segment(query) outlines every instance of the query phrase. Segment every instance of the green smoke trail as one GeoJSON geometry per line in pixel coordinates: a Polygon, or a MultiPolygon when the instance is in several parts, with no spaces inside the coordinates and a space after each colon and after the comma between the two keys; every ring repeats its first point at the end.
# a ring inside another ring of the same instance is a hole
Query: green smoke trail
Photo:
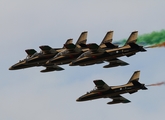
{"type": "MultiPolygon", "coordinates": [[[[138,37],[137,43],[140,45],[147,46],[151,45],[155,45],[160,44],[165,42],[165,30],[164,29],[159,31],[154,31],[151,33],[140,35],[138,37]]],[[[124,45],[127,39],[124,39],[119,41],[118,40],[117,44],[124,45]]]]}

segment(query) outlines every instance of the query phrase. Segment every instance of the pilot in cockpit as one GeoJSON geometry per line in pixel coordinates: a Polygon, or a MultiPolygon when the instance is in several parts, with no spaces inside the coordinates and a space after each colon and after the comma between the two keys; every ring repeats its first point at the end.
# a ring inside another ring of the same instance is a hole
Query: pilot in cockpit
{"type": "Polygon", "coordinates": [[[94,89],[89,92],[86,93],[88,94],[96,90],[98,90],[96,86],[95,85],[94,89]]]}
{"type": "Polygon", "coordinates": [[[57,58],[58,57],[67,55],[69,52],[68,50],[64,50],[60,52],[53,58],[57,58]]]}
{"type": "Polygon", "coordinates": [[[85,57],[89,57],[91,53],[90,51],[87,51],[85,52],[78,57],[77,59],[79,59],[85,57]]]}

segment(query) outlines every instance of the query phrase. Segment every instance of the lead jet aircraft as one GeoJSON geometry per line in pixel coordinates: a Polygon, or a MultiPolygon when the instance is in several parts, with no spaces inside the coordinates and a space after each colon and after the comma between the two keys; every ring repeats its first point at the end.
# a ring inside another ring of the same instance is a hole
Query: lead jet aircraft
{"type": "MultiPolygon", "coordinates": [[[[46,65],[43,61],[41,62],[42,61],[38,62],[32,62],[28,63],[28,59],[30,59],[34,57],[36,56],[34,55],[38,55],[41,53],[36,53],[38,52],[34,53],[34,54],[30,56],[28,55],[25,59],[21,60],[17,63],[13,65],[8,69],[11,70],[16,70],[28,68],[33,67],[43,66],[47,68],[45,70],[41,70],[41,72],[46,72],[55,71],[59,71],[64,70],[64,69],[56,65],[46,65]]],[[[33,49],[24,50],[26,51],[26,52],[30,50],[30,51],[33,49]]]]}
{"type": "Polygon", "coordinates": [[[26,60],[30,58],[33,54],[37,53],[37,51],[33,49],[28,49],[24,51],[27,53],[27,57],[25,59],[21,60],[17,63],[10,67],[9,70],[16,70],[26,68],[33,67],[33,65],[32,64],[28,65],[26,64],[26,60]]]}
{"type": "Polygon", "coordinates": [[[128,93],[132,94],[133,93],[137,92],[137,91],[142,89],[143,90],[147,90],[147,89],[143,83],[142,85],[139,81],[139,79],[140,71],[135,71],[131,78],[130,79],[127,84],[122,85],[118,86],[109,86],[102,80],[95,80],[93,81],[96,86],[95,89],[78,98],[76,101],[80,102],[81,101],[85,101],[97,99],[102,98],[109,98],[113,99],[112,101],[107,103],[108,104],[126,103],[128,103],[131,101],[121,96],[121,94],[128,93]]]}
{"type": "MultiPolygon", "coordinates": [[[[79,38],[78,41],[81,40],[81,41],[76,43],[75,45],[73,44],[68,44],[64,46],[67,48],[67,49],[58,53],[54,58],[50,59],[47,63],[54,63],[58,65],[65,64],[67,64],[71,62],[81,55],[83,53],[88,50],[89,50],[86,45],[87,33],[82,34],[79,38]]],[[[113,31],[109,31],[109,33],[108,31],[101,43],[100,46],[103,49],[111,48],[115,48],[118,46],[111,44],[112,41],[113,31]]]]}
{"type": "MultiPolygon", "coordinates": [[[[49,47],[51,46],[43,45],[45,46],[40,46],[41,52],[39,53],[33,49],[29,49],[24,51],[29,55],[23,60],[20,60],[20,61],[9,68],[9,70],[15,70],[27,68],[32,67],[39,66],[43,66],[47,68],[45,69],[40,71],[43,72],[58,71],[64,70],[64,69],[54,64],[46,64],[47,61],[53,57],[59,52],[64,49],[65,49],[65,47],[61,48],[54,48],[56,49],[49,47]]],[[[69,44],[72,43],[73,40],[72,39],[68,39],[65,44],[69,44]]]]}
{"type": "Polygon", "coordinates": [[[135,32],[132,32],[127,41],[123,47],[114,46],[113,44],[109,43],[108,43],[104,45],[109,46],[110,49],[103,49],[96,44],[95,43],[86,45],[88,46],[90,50],[87,51],[82,54],[75,60],[70,63],[70,66],[77,66],[75,65],[84,66],[91,65],[99,63],[103,63],[105,61],[109,62],[109,64],[103,67],[106,68],[121,66],[129,65],[129,64],[119,59],[118,58],[118,57],[125,56],[129,57],[136,54],[137,52],[141,52],[146,51],[143,47],[144,46],[138,46],[140,45],[136,44],[138,31],[133,31],[135,32]]]}

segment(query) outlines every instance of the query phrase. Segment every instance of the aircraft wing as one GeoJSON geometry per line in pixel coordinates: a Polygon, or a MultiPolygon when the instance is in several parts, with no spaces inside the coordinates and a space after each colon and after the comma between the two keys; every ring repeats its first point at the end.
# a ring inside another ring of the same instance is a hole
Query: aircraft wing
{"type": "Polygon", "coordinates": [[[102,80],[95,80],[93,81],[97,88],[98,89],[109,89],[110,87],[102,80]]]}
{"type": "Polygon", "coordinates": [[[42,45],[44,46],[39,46],[39,47],[42,51],[44,54],[48,54],[51,53],[52,48],[51,47],[47,45],[42,45]]]}
{"type": "Polygon", "coordinates": [[[120,95],[116,95],[118,96],[109,97],[114,100],[112,100],[112,101],[107,103],[107,104],[111,104],[124,103],[128,103],[132,101],[129,101],[129,100],[125,98],[120,95]]]}
{"type": "Polygon", "coordinates": [[[47,72],[58,71],[65,70],[63,68],[56,65],[54,66],[47,66],[46,69],[39,71],[42,72],[44,72],[42,73],[47,72]]]}
{"type": "Polygon", "coordinates": [[[31,56],[37,52],[36,50],[32,49],[26,49],[25,52],[29,55],[27,56],[31,56]]]}
{"type": "Polygon", "coordinates": [[[110,60],[106,60],[110,63],[109,64],[104,66],[103,68],[109,68],[113,67],[122,66],[128,65],[130,64],[119,59],[115,58],[115,59],[110,60]]]}
{"type": "Polygon", "coordinates": [[[72,53],[76,53],[81,52],[81,48],[80,48],[74,44],[72,43],[68,44],[64,44],[65,48],[71,52],[72,53]]]}

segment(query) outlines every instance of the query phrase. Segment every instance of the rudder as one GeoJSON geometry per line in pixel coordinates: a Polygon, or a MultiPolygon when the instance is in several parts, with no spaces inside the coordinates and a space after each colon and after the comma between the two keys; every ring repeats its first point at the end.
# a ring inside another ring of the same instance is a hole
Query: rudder
{"type": "Polygon", "coordinates": [[[139,80],[140,72],[141,71],[135,71],[130,79],[127,84],[132,82],[133,81],[138,81],[139,80]]]}
{"type": "Polygon", "coordinates": [[[86,44],[87,38],[87,33],[89,32],[85,31],[83,32],[82,32],[76,43],[76,45],[81,44],[86,44]]]}
{"type": "Polygon", "coordinates": [[[127,41],[125,44],[125,45],[129,45],[131,43],[136,43],[138,34],[138,31],[133,31],[135,32],[132,32],[127,41]]]}

